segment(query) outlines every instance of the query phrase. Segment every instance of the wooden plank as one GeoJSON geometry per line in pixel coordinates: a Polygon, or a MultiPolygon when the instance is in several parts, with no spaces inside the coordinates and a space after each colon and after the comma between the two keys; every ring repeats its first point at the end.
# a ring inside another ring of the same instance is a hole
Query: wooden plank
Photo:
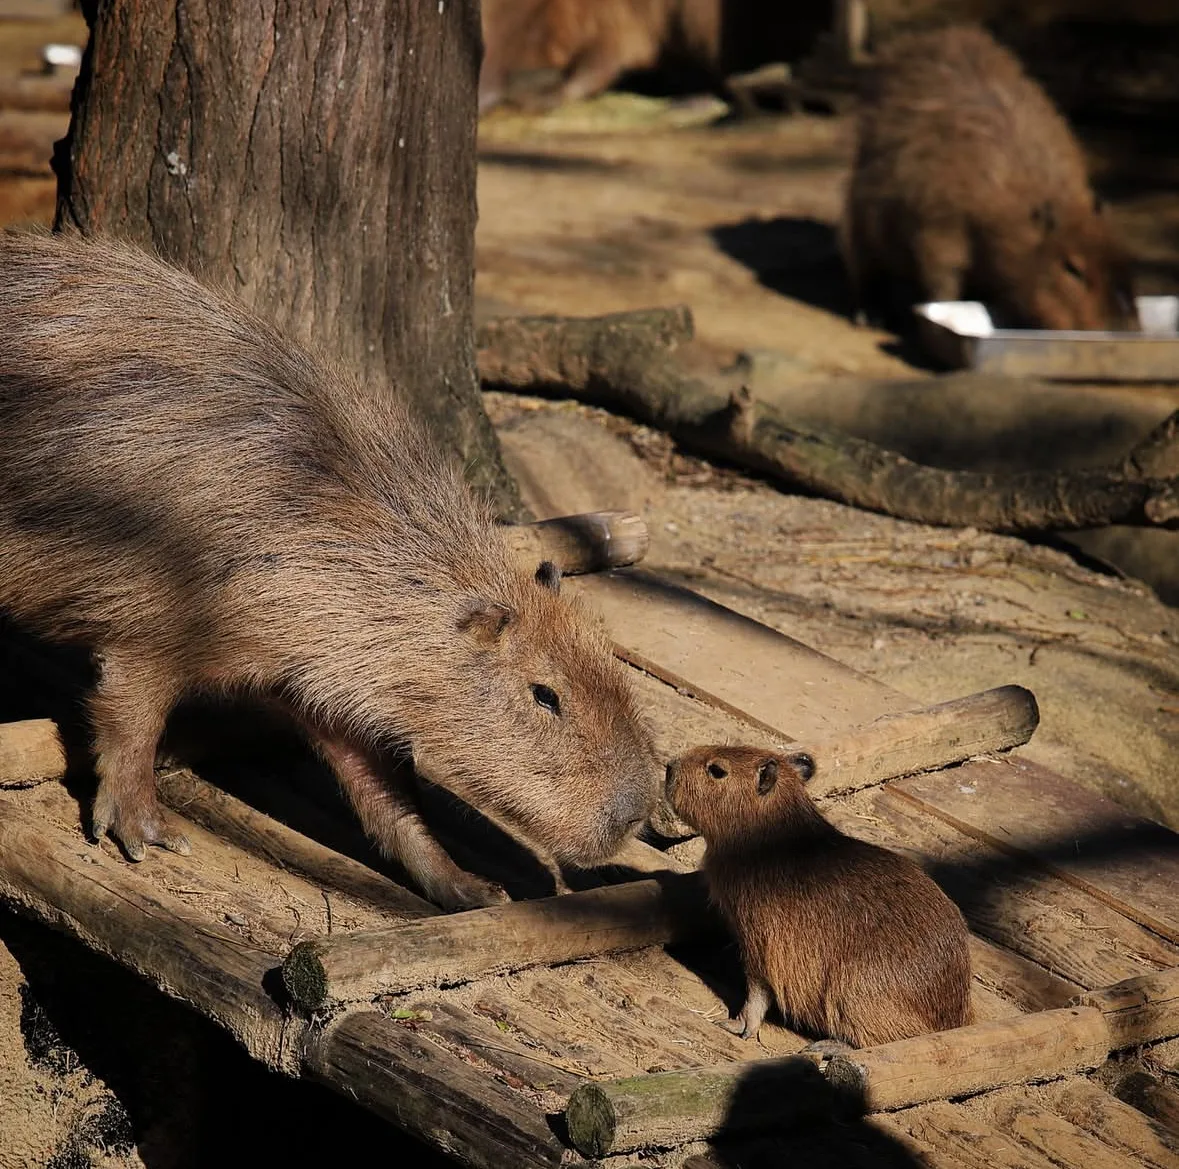
{"type": "Polygon", "coordinates": [[[1037,1105],[1022,1094],[997,1093],[987,1095],[974,1102],[970,1111],[1020,1142],[1038,1151],[1053,1161],[1083,1169],[1137,1169],[1142,1163],[1136,1158],[1114,1150],[1096,1137],[1062,1117],[1037,1105]]]}
{"type": "Polygon", "coordinates": [[[1119,1080],[1114,1089],[1116,1096],[1154,1120],[1169,1134],[1179,1134],[1179,1092],[1161,1079],[1143,1072],[1132,1072],[1119,1080]]]}
{"type": "Polygon", "coordinates": [[[474,1169],[501,1169],[509,1165],[525,1169],[560,1165],[566,1151],[553,1134],[540,1109],[435,1044],[375,1012],[367,1011],[346,1016],[312,1038],[303,1055],[304,1074],[340,1092],[474,1169]]]}
{"type": "Polygon", "coordinates": [[[1134,816],[1106,799],[1023,760],[1009,760],[999,764],[969,764],[953,773],[920,776],[890,784],[891,789],[961,830],[997,848],[1031,857],[1047,870],[1173,942],[1179,942],[1179,836],[1160,825],[1134,816]]]}
{"type": "Polygon", "coordinates": [[[975,980],[992,989],[1023,1012],[1032,1012],[1059,1008],[1069,1004],[1082,990],[1078,984],[1050,973],[1038,964],[1007,948],[987,941],[972,934],[970,940],[971,967],[975,980]]]}
{"type": "Polygon", "coordinates": [[[289,1021],[263,987],[263,978],[275,965],[276,957],[195,913],[179,900],[156,889],[136,873],[136,868],[84,844],[80,835],[58,831],[17,807],[9,798],[0,798],[0,896],[7,904],[73,936],[142,975],[166,993],[188,1003],[225,1028],[256,1058],[273,1067],[285,1067],[302,1028],[296,1019],[289,1021]]]}
{"type": "Polygon", "coordinates": [[[934,1165],[954,1165],[966,1169],[1060,1169],[1059,1162],[1054,1162],[968,1115],[960,1107],[944,1103],[936,1103],[894,1114],[888,1120],[934,1151],[934,1165]]]}
{"type": "Polygon", "coordinates": [[[449,1047],[470,1053],[498,1070],[511,1087],[523,1086],[539,1091],[566,1096],[581,1083],[580,1078],[532,1052],[509,1033],[506,1026],[498,1027],[486,1017],[473,1014],[451,1002],[434,998],[427,998],[410,1003],[408,1010],[418,1017],[402,1024],[410,1029],[439,1038],[449,1047]]]}
{"type": "Polygon", "coordinates": [[[694,874],[665,875],[659,880],[645,880],[532,901],[517,902],[410,922],[387,929],[357,931],[298,944],[283,964],[283,981],[294,1002],[309,1012],[321,1010],[326,1004],[371,1001],[381,994],[393,994],[433,986],[455,985],[484,976],[653,945],[698,934],[709,918],[701,880],[694,874]]]}
{"type": "Polygon", "coordinates": [[[1179,965],[1179,949],[1083,891],[1053,877],[1018,856],[1003,853],[933,817],[889,786],[841,802],[825,804],[824,811],[841,829],[868,840],[905,851],[925,867],[963,911],[972,930],[1028,958],[1054,974],[1089,989],[1110,985],[1131,977],[1179,965]]]}
{"type": "Polygon", "coordinates": [[[0,789],[21,787],[51,778],[60,778],[66,772],[66,756],[55,723],[47,719],[34,719],[0,724],[0,789]]]}
{"type": "Polygon", "coordinates": [[[162,799],[175,810],[246,851],[282,869],[299,872],[322,888],[336,891],[398,917],[413,918],[438,915],[437,907],[395,882],[355,860],[329,848],[261,812],[185,770],[175,769],[157,774],[157,785],[162,799]]]}
{"type": "Polygon", "coordinates": [[[1080,1078],[1044,1086],[1039,1095],[1058,1115],[1093,1134],[1109,1146],[1134,1158],[1149,1169],[1179,1169],[1179,1134],[1168,1133],[1162,1126],[1087,1079],[1080,1078]]]}
{"type": "Polygon", "coordinates": [[[626,570],[577,579],[569,584],[601,613],[623,659],[674,686],[763,729],[769,734],[798,739],[820,738],[882,715],[911,708],[912,701],[751,619],[641,570],[626,570]]]}
{"type": "Polygon", "coordinates": [[[474,1012],[507,1029],[506,1033],[527,1047],[542,1053],[562,1070],[580,1077],[633,1075],[640,1070],[634,1063],[590,1040],[569,1035],[567,1028],[555,1023],[551,1017],[510,993],[503,993],[496,983],[481,991],[474,1005],[474,1012]]]}

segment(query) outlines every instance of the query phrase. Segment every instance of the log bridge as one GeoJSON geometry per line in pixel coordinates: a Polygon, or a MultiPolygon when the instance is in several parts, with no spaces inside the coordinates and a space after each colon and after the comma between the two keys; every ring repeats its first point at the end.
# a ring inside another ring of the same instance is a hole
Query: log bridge
{"type": "Polygon", "coordinates": [[[740,1002],[741,973],[696,872],[701,847],[665,808],[655,819],[665,848],[633,841],[603,870],[569,876],[578,891],[446,916],[383,870],[307,792],[284,788],[266,812],[178,765],[158,771],[162,797],[187,822],[193,857],[154,853],[144,865],[127,864],[112,844],[85,843],[83,810],[64,783],[68,757],[56,724],[46,718],[0,725],[0,899],[126,965],[223,1026],[256,1058],[288,1074],[319,1080],[472,1167],[600,1165],[714,1169],[769,1150],[770,1164],[804,1156],[818,1165],[1012,1166],[1021,1169],[1179,1169],[1179,1097],[1168,1078],[1179,1063],[1179,837],[1009,752],[1031,738],[1039,718],[1031,693],[1013,685],[925,708],[786,637],[633,567],[647,549],[642,520],[623,512],[507,528],[505,537],[524,559],[552,558],[604,619],[666,756],[706,740],[805,745],[818,761],[812,792],[838,827],[919,859],[962,908],[972,929],[975,1025],[868,1049],[822,1056],[784,1026],[768,1025],[748,1044],[715,1024],[740,1002]]]}

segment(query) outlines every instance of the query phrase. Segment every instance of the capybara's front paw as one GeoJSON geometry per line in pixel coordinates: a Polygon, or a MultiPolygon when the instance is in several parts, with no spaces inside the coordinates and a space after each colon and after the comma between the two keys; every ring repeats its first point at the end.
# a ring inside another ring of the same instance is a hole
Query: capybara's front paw
{"type": "Polygon", "coordinates": [[[137,862],[145,859],[148,845],[156,845],[181,855],[190,855],[191,847],[186,836],[172,827],[154,797],[148,801],[121,798],[112,793],[108,785],[103,783],[99,787],[93,806],[92,819],[92,837],[99,842],[109,833],[120,845],[129,859],[137,862]]]}
{"type": "Polygon", "coordinates": [[[431,900],[447,911],[459,911],[480,908],[508,902],[511,898],[501,885],[478,877],[472,874],[461,872],[450,880],[443,886],[439,886],[430,893],[431,900]]]}

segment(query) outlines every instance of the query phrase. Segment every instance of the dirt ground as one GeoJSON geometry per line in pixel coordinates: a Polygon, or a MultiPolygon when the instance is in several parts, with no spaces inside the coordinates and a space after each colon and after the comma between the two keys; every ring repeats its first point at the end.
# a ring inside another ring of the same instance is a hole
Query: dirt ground
{"type": "MultiPolygon", "coordinates": [[[[965,375],[935,376],[890,336],[852,325],[833,233],[851,148],[851,122],[845,117],[808,116],[686,128],[682,122],[710,115],[707,103],[676,107],[612,95],[544,118],[491,117],[482,129],[476,288],[484,317],[520,311],[582,315],[677,303],[692,307],[700,358],[721,370],[742,356],[740,379],[805,424],[834,425],[945,466],[1093,465],[1116,460],[1179,404],[1179,386],[1058,386],[965,375]]],[[[1010,682],[1029,686],[1040,701],[1043,722],[1027,754],[1139,811],[1179,827],[1179,615],[1142,585],[1097,568],[1072,550],[970,531],[928,528],[797,495],[679,456],[662,436],[574,404],[486,395],[513,470],[539,515],[602,507],[632,507],[647,518],[653,537],[647,564],[927,703],[1010,682]]],[[[1141,258],[1139,291],[1172,291],[1179,283],[1179,205],[1170,171],[1160,163],[1161,188],[1125,181],[1113,203],[1114,220],[1141,258]]],[[[1150,533],[1165,570],[1179,572],[1179,534],[1150,533]]]]}

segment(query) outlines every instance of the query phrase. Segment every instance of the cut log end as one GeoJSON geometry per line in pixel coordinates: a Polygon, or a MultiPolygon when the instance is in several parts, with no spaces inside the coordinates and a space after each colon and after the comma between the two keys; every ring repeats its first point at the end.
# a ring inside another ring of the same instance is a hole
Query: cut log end
{"type": "Polygon", "coordinates": [[[308,1013],[313,1013],[327,1002],[329,987],[328,977],[322,961],[317,943],[310,941],[297,943],[282,965],[282,978],[284,986],[293,1003],[308,1013]]]}
{"type": "Polygon", "coordinates": [[[549,560],[566,576],[624,567],[638,562],[646,555],[649,545],[649,531],[641,517],[629,511],[600,511],[551,519],[530,524],[508,525],[501,529],[505,541],[518,560],[530,568],[543,560],[549,560]]]}
{"type": "Polygon", "coordinates": [[[607,1156],[613,1148],[617,1126],[617,1119],[613,1103],[608,1095],[596,1084],[588,1083],[581,1086],[572,1093],[567,1104],[565,1118],[570,1141],[575,1149],[584,1156],[597,1159],[607,1156]]]}

